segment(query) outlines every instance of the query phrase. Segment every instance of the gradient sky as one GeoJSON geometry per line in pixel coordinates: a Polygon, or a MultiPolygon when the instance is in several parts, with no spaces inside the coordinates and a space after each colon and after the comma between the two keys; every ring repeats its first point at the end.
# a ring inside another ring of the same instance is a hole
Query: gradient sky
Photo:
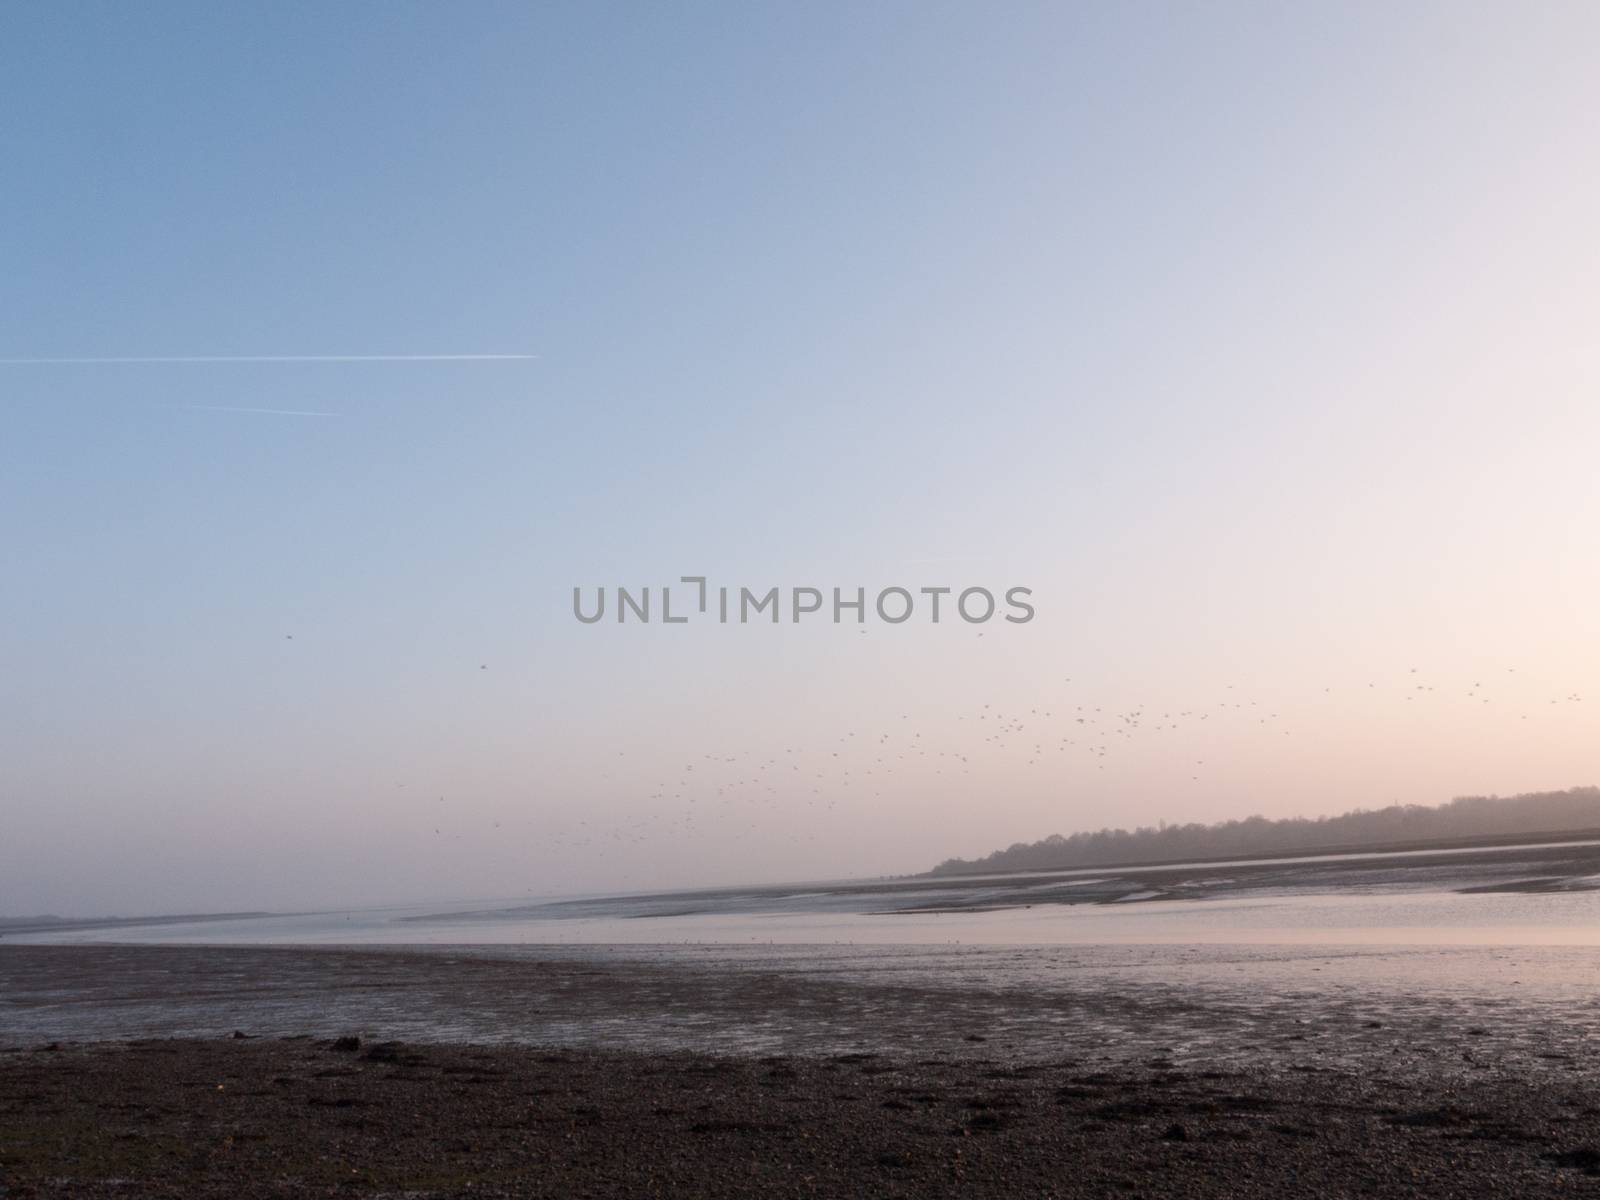
{"type": "Polygon", "coordinates": [[[8,5],[0,19],[0,916],[286,907],[911,871],[1022,839],[1108,824],[1313,813],[1600,782],[1600,317],[1598,9],[1592,5],[942,5],[8,5]],[[736,586],[1031,586],[1039,616],[1024,626],[582,627],[570,616],[572,586],[659,585],[689,573],[736,586]],[[29,363],[21,359],[537,354],[511,361],[29,363]]]}

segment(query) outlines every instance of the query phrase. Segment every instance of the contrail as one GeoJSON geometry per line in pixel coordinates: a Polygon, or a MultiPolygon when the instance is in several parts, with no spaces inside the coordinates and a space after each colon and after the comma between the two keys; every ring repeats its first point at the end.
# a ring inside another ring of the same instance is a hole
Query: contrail
{"type": "Polygon", "coordinates": [[[271,408],[219,406],[209,405],[182,405],[178,406],[168,406],[190,411],[240,413],[304,416],[309,417],[334,417],[340,415],[332,412],[304,410],[286,410],[271,408]]]}
{"type": "Polygon", "coordinates": [[[393,362],[489,362],[527,361],[537,359],[536,354],[415,354],[411,355],[269,355],[247,356],[148,356],[9,358],[0,359],[0,365],[88,365],[111,364],[252,364],[275,363],[368,363],[393,362]]]}

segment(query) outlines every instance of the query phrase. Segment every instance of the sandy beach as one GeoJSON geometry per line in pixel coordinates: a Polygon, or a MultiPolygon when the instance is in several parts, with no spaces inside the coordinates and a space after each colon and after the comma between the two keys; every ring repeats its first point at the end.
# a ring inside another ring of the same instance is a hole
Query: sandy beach
{"type": "Polygon", "coordinates": [[[1600,1115],[1593,1048],[1600,1010],[1576,1003],[1552,980],[1593,977],[1572,951],[1413,951],[1412,971],[1437,983],[1419,989],[1396,954],[1186,954],[1180,948],[1084,957],[1053,987],[1009,988],[1006,963],[1042,957],[993,948],[942,959],[832,956],[833,970],[818,971],[815,957],[459,947],[448,951],[76,946],[0,949],[0,1176],[8,1196],[635,1196],[639,1195],[1348,1196],[1526,1196],[1600,1193],[1600,1115]],[[1315,982],[1333,960],[1348,967],[1337,984],[1315,982]]]}

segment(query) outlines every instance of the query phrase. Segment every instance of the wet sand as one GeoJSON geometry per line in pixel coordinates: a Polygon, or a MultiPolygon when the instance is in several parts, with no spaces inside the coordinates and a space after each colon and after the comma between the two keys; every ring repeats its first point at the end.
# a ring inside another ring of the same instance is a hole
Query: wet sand
{"type": "Polygon", "coordinates": [[[9,1053],[0,1058],[0,1153],[9,1197],[572,1196],[1226,1196],[1477,1197],[1592,1194],[1600,1189],[1600,1124],[1592,1090],[1576,1081],[1557,1087],[1495,1077],[1430,1086],[1341,1072],[1205,1071],[1158,1063],[1114,1072],[1094,1071],[1071,1059],[1022,1066],[984,1057],[903,1059],[872,1056],[725,1058],[384,1043],[345,1049],[310,1039],[142,1042],[9,1053]]]}
{"type": "Polygon", "coordinates": [[[16,1196],[932,1196],[1600,1195],[1599,1011],[1582,989],[1595,978],[1593,954],[1417,952],[1410,977],[1396,954],[1198,954],[1178,947],[1087,955],[1008,950],[896,954],[567,951],[546,947],[412,951],[104,946],[0,948],[0,1185],[16,1196]]]}
{"type": "Polygon", "coordinates": [[[701,914],[836,910],[890,914],[987,912],[1038,905],[1067,906],[1219,899],[1290,890],[1330,894],[1376,888],[1478,892],[1585,892],[1600,889],[1600,843],[1588,831],[1534,844],[1442,843],[1323,852],[1304,856],[1223,859],[1198,862],[1087,866],[1003,874],[932,874],[890,880],[711,889],[550,901],[469,912],[423,913],[403,919],[421,924],[441,919],[485,923],[538,917],[564,919],[599,916],[660,919],[701,914]]]}

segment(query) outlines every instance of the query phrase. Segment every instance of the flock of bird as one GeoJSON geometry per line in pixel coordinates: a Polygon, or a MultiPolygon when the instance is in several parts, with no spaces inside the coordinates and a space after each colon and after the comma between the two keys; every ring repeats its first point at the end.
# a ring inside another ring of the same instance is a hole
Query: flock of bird
{"type": "MultiPolygon", "coordinates": [[[[1064,766],[1049,778],[1081,784],[1080,767],[1102,771],[1131,756],[1162,757],[1171,775],[1200,783],[1214,759],[1190,755],[1212,743],[1211,753],[1236,754],[1236,738],[1246,730],[1289,738],[1295,732],[1290,713],[1305,721],[1324,715],[1306,705],[1307,696],[1270,701],[1228,684],[1205,702],[1180,706],[1078,702],[1073,678],[1058,680],[1055,704],[1003,708],[991,702],[943,717],[937,730],[915,728],[911,712],[898,714],[888,725],[845,731],[827,743],[757,749],[705,749],[662,770],[634,770],[640,755],[617,749],[610,764],[597,767],[598,787],[608,790],[626,816],[608,820],[600,803],[562,829],[543,824],[540,839],[549,847],[601,854],[620,845],[652,843],[714,829],[720,838],[770,836],[778,807],[787,811],[790,841],[817,841],[821,833],[792,827],[841,808],[870,802],[895,789],[924,788],[943,776],[1003,787],[1016,784],[1018,769],[1064,766]]],[[[1502,703],[1518,721],[1532,720],[1549,707],[1582,704],[1582,694],[1566,689],[1531,700],[1529,688],[1496,688],[1480,678],[1455,686],[1434,682],[1412,667],[1400,676],[1320,689],[1324,698],[1351,696],[1426,705],[1455,696],[1480,706],[1502,703]]],[[[433,835],[461,837],[444,818],[433,826],[433,835]]],[[[441,812],[451,811],[447,796],[437,797],[441,812]]]]}

